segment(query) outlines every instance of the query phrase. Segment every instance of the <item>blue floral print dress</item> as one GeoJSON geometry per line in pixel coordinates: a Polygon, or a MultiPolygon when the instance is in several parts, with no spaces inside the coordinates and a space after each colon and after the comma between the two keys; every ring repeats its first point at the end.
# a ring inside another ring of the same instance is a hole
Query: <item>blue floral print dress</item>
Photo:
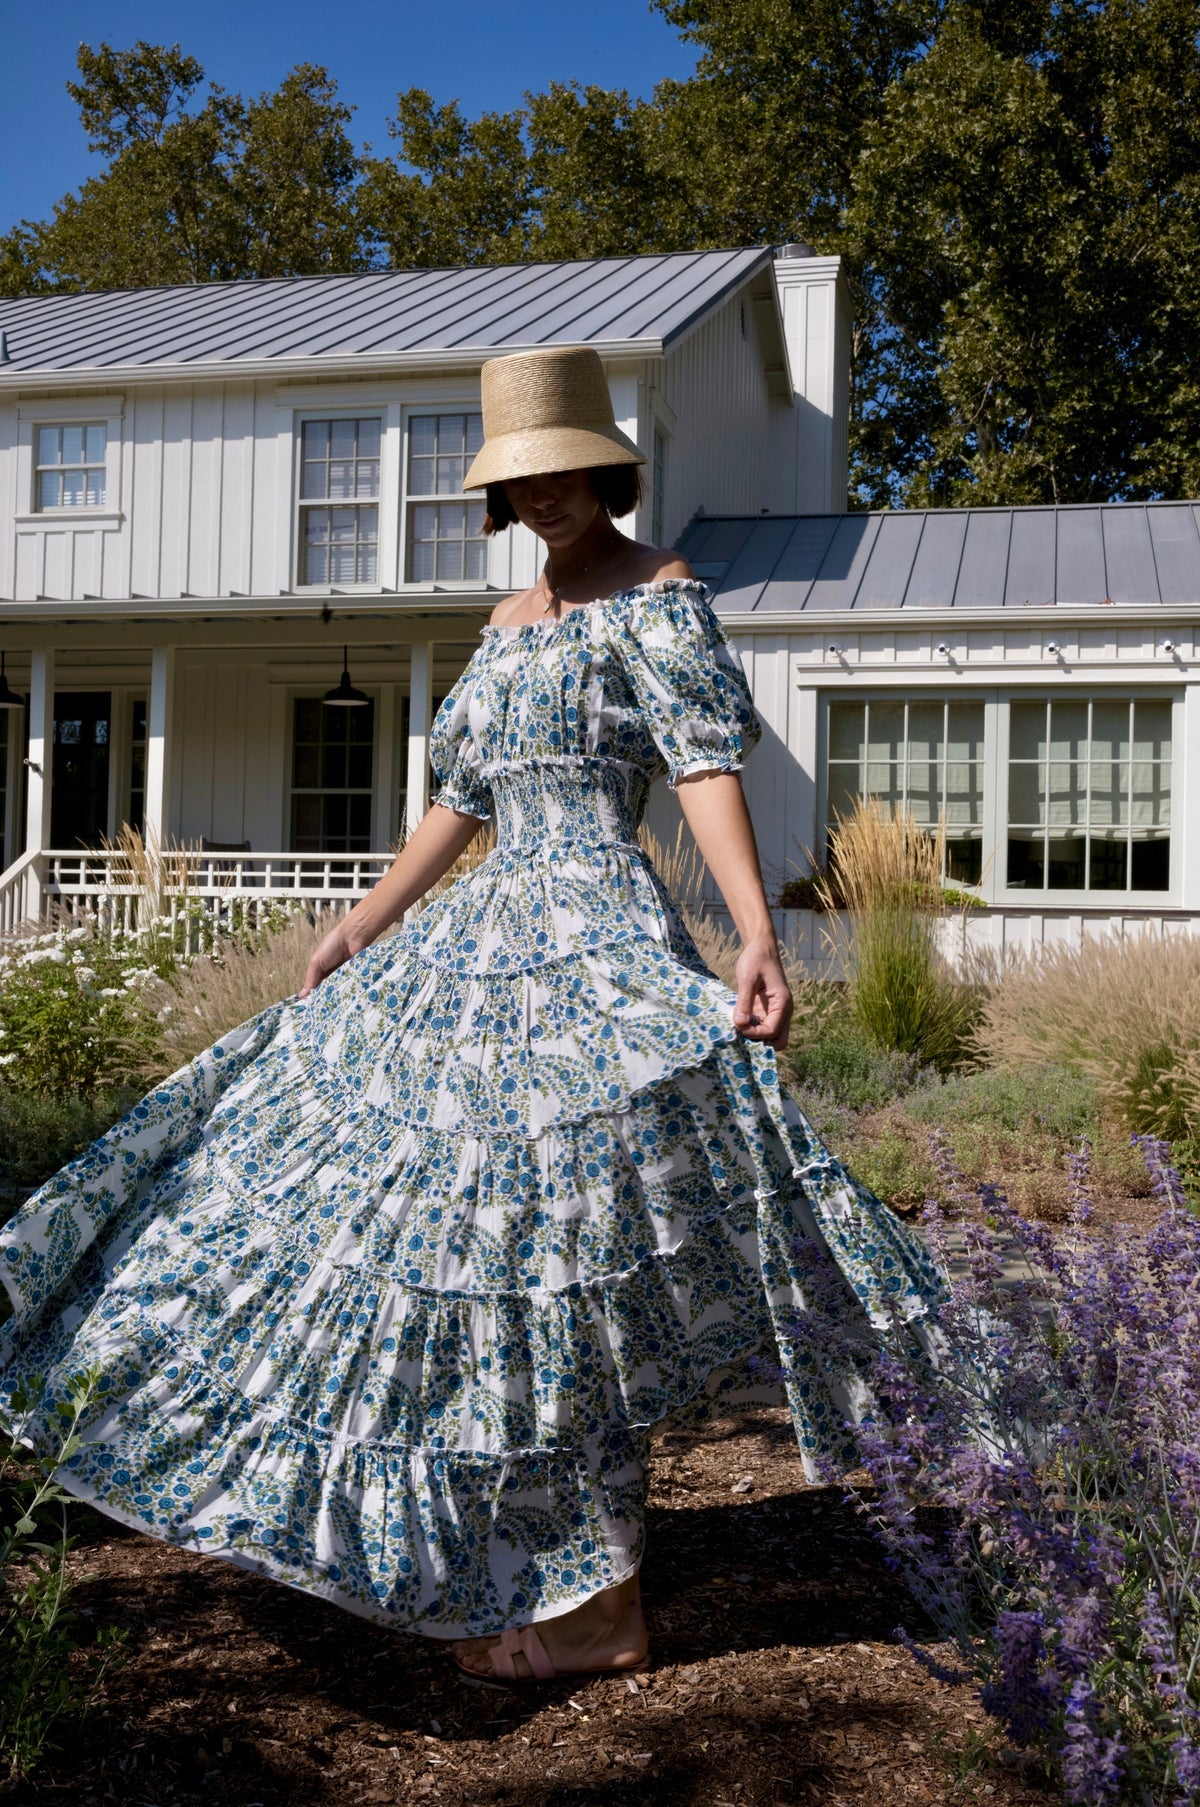
{"type": "MultiPolygon", "coordinates": [[[[292,998],[248,1023],[157,1089],[39,1192],[0,1234],[0,1265],[15,1311],[0,1337],[0,1406],[12,1420],[14,1390],[47,1381],[28,1436],[53,1448],[54,1408],[80,1370],[99,1370],[102,1390],[60,1479],[70,1491],[140,1531],[229,1559],[395,1627],[443,1637],[485,1633],[558,1615],[633,1571],[641,1555],[648,1430],[693,1401],[747,1398],[746,1366],[806,1306],[805,1246],[831,1250],[861,1321],[922,1320],[943,1286],[923,1244],[838,1166],[779,1087],[774,1053],[733,1030],[731,991],[708,972],[636,841],[648,789],[656,776],[736,770],[760,733],[742,671],[697,581],[644,585],[551,621],[490,629],[437,717],[432,742],[442,804],[496,822],[495,850],[407,926],[358,954],[302,1002],[292,998]]],[[[862,1385],[793,1356],[787,1391],[806,1461],[847,1456],[846,1422],[864,1409],[862,1385]]]]}

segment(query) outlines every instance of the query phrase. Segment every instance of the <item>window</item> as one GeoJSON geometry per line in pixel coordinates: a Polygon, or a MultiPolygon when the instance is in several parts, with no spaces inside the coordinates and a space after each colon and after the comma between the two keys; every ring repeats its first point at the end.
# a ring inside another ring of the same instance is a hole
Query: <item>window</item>
{"type": "Polygon", "coordinates": [[[662,547],[664,534],[666,435],[656,426],[653,437],[652,487],[653,492],[651,534],[652,542],[655,547],[662,547]]]}
{"type": "Polygon", "coordinates": [[[330,708],[314,697],[294,699],[291,805],[291,850],[299,853],[330,852],[360,853],[370,851],[374,736],[374,704],[350,708],[330,708]]]}
{"type": "Polygon", "coordinates": [[[1170,883],[1171,702],[1165,698],[1099,697],[1015,700],[1010,704],[1007,833],[1007,884],[1013,889],[1045,891],[1066,889],[1096,892],[1165,891],[1170,883]]]}
{"type": "Polygon", "coordinates": [[[486,510],[485,500],[465,497],[462,488],[468,466],[483,443],[482,414],[462,412],[410,416],[407,480],[408,528],[407,577],[410,582],[486,581],[488,545],[481,536],[486,510]]]}
{"type": "Polygon", "coordinates": [[[377,584],[378,562],[381,426],[379,417],[304,420],[301,427],[300,522],[299,583],[308,585],[377,584]]]}
{"type": "Polygon", "coordinates": [[[35,470],[35,496],[37,510],[77,508],[104,508],[106,500],[107,425],[103,422],[41,425],[35,428],[36,465],[35,470]]]}
{"type": "Polygon", "coordinates": [[[875,796],[885,803],[908,808],[918,823],[932,828],[944,817],[946,837],[945,875],[951,881],[974,885],[980,882],[983,865],[983,745],[985,704],[981,701],[922,700],[904,701],[880,698],[861,701],[830,701],[827,823],[852,812],[855,797],[875,796]]]}

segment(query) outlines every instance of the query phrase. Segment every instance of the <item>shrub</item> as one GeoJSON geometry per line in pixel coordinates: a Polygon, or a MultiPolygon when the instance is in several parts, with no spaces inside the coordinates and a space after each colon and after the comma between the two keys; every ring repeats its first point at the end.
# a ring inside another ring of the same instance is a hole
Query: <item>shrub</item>
{"type": "Polygon", "coordinates": [[[975,1053],[989,1064],[1017,1069],[1026,1063],[1066,1065],[1095,1078],[1104,1098],[1132,1131],[1170,1140],[1200,1140],[1200,938],[1168,938],[1146,934],[1122,943],[1108,936],[1076,947],[1048,947],[1009,966],[984,1003],[972,1040],[975,1053]]]}
{"type": "MultiPolygon", "coordinates": [[[[983,1706],[1000,1720],[1012,1740],[1046,1759],[1071,1804],[1180,1803],[1197,1799],[1200,1783],[1200,1342],[1195,1277],[1200,1269],[1200,1220],[1188,1213],[1164,1144],[1143,1138],[1142,1152],[1166,1211],[1151,1232],[1096,1233],[1091,1224],[1086,1151],[1073,1163],[1073,1232],[1062,1238],[1019,1217],[996,1188],[978,1189],[984,1219],[966,1227],[967,1264],[922,1341],[897,1324],[872,1356],[820,1256],[807,1250],[813,1308],[796,1321],[789,1336],[796,1362],[809,1372],[853,1361],[879,1402],[873,1421],[851,1430],[870,1484],[854,1495],[941,1636],[955,1643],[962,1668],[950,1670],[898,1633],[936,1675],[977,1684],[983,1706]],[[949,1533],[935,1537],[923,1508],[940,1507],[949,1533]],[[1013,1246],[1023,1256],[1023,1274],[1012,1274],[1013,1246]]],[[[950,1196],[964,1204],[969,1191],[936,1138],[936,1158],[950,1196]]],[[[945,1265],[949,1257],[941,1213],[931,1205],[928,1231],[945,1265]]]]}
{"type": "MultiPolygon", "coordinates": [[[[831,863],[850,923],[840,951],[847,977],[851,1010],[878,1047],[912,1055],[944,1072],[958,1065],[979,1012],[978,990],[958,980],[938,950],[939,926],[945,912],[941,874],[944,861],[944,832],[929,833],[906,811],[891,809],[874,798],[859,801],[851,817],[839,817],[831,835],[831,863]]],[[[835,891],[826,885],[827,908],[835,908],[835,891]]]]}
{"type": "Polygon", "coordinates": [[[840,1107],[854,1111],[876,1108],[911,1092],[914,1087],[931,1084],[932,1076],[915,1055],[879,1048],[845,1007],[829,1003],[821,1019],[803,1022],[793,1034],[786,1061],[793,1084],[801,1090],[827,1094],[840,1107]]]}
{"type": "Polygon", "coordinates": [[[157,1030],[141,994],[176,964],[174,952],[162,938],[152,935],[106,935],[93,924],[52,932],[11,944],[0,956],[0,1066],[5,1084],[13,1090],[87,1099],[117,1087],[145,1057],[156,1040],[157,1030]]]}
{"type": "MultiPolygon", "coordinates": [[[[78,1426],[95,1395],[99,1379],[93,1375],[79,1377],[56,1407],[60,1429],[57,1448],[44,1459],[17,1457],[11,1449],[0,1458],[0,1651],[0,1756],[10,1786],[26,1775],[50,1752],[59,1749],[94,1703],[107,1672],[119,1654],[122,1635],[110,1629],[94,1632],[72,1611],[68,1557],[74,1542],[68,1532],[68,1515],[76,1503],[53,1481],[53,1473],[79,1447],[78,1426]]],[[[12,1429],[17,1441],[36,1400],[13,1399],[17,1417],[12,1429]]]]}
{"type": "Polygon", "coordinates": [[[59,1099],[0,1086],[0,1222],[7,1216],[7,1201],[27,1190],[37,1187],[105,1131],[136,1098],[131,1087],[83,1098],[72,1095],[59,1099]]]}

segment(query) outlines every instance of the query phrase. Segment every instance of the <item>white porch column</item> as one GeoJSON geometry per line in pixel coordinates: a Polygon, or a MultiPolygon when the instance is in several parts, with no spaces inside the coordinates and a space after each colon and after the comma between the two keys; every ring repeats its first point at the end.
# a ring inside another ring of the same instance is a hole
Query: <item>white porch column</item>
{"type": "Polygon", "coordinates": [[[155,839],[160,846],[165,845],[169,834],[170,741],[172,728],[175,662],[175,647],[159,646],[152,649],[151,678],[147,715],[147,731],[144,833],[147,840],[155,839]]]}
{"type": "Polygon", "coordinates": [[[414,643],[411,648],[409,717],[406,774],[406,829],[410,833],[429,810],[429,737],[432,713],[433,643],[414,643]]]}
{"type": "Polygon", "coordinates": [[[31,655],[29,710],[29,734],[27,763],[26,850],[34,853],[50,848],[52,782],[55,650],[51,648],[33,648],[31,655]]]}

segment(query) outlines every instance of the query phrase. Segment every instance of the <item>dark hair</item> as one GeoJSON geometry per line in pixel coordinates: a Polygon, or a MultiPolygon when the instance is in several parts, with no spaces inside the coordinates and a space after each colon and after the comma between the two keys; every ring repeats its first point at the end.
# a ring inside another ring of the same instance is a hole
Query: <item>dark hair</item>
{"type": "MultiPolygon", "coordinates": [[[[632,512],[643,500],[644,490],[641,468],[636,464],[624,463],[590,468],[587,474],[597,500],[610,518],[620,518],[632,512]]],[[[501,481],[486,487],[487,511],[482,530],[485,534],[492,534],[506,529],[518,520],[510,504],[501,481]]]]}

